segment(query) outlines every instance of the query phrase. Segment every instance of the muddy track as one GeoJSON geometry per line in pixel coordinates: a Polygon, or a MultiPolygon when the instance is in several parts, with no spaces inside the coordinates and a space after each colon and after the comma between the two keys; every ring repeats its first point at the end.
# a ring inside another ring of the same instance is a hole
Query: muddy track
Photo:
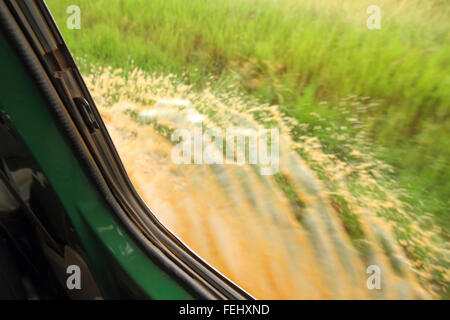
{"type": "Polygon", "coordinates": [[[192,114],[200,116],[205,127],[222,129],[232,126],[256,129],[263,128],[249,113],[222,106],[223,110],[218,110],[216,105],[211,117],[207,115],[209,110],[204,107],[196,108],[188,103],[181,104],[177,101],[164,100],[149,106],[131,102],[120,102],[101,110],[111,135],[130,175],[140,194],[162,222],[190,247],[212,265],[258,298],[269,299],[275,298],[296,299],[329,298],[337,299],[356,298],[362,299],[379,298],[418,298],[422,293],[405,263],[401,267],[401,272],[395,270],[379,242],[380,236],[386,241],[395,242],[373,221],[364,221],[371,244],[370,253],[363,258],[353,246],[335,210],[331,207],[324,187],[293,149],[294,144],[280,121],[280,172],[303,203],[301,224],[292,206],[273,175],[261,175],[257,165],[198,165],[174,164],[170,157],[175,144],[170,139],[170,133],[176,129],[194,130],[196,123],[192,122],[192,114]],[[373,263],[382,269],[382,281],[381,290],[369,290],[366,283],[368,276],[365,269],[373,263]]]}

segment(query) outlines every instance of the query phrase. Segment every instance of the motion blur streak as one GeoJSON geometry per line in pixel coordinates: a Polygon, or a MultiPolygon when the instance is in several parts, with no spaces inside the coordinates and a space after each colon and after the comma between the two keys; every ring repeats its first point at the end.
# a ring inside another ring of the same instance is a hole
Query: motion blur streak
{"type": "Polygon", "coordinates": [[[107,68],[94,71],[86,80],[127,170],[140,195],[168,228],[205,260],[256,297],[263,299],[340,299],[429,298],[428,294],[418,284],[408,261],[394,239],[387,222],[378,218],[369,210],[362,210],[358,217],[368,248],[364,254],[355,248],[339,216],[338,210],[331,205],[326,188],[310,169],[295,150],[301,147],[289,137],[292,120],[281,115],[277,107],[265,105],[255,106],[238,95],[230,93],[217,94],[207,88],[198,94],[185,84],[174,85],[170,78],[159,77],[136,70],[125,76],[121,71],[107,68]],[[174,144],[170,139],[170,132],[180,128],[191,129],[194,124],[188,120],[194,114],[204,115],[203,127],[224,129],[232,127],[254,129],[276,126],[280,131],[280,170],[277,176],[260,176],[258,165],[176,165],[171,160],[171,152],[174,144]],[[381,270],[381,290],[369,290],[366,283],[368,276],[366,270],[369,265],[378,265],[381,270]],[[263,115],[264,122],[255,119],[263,115]]]}

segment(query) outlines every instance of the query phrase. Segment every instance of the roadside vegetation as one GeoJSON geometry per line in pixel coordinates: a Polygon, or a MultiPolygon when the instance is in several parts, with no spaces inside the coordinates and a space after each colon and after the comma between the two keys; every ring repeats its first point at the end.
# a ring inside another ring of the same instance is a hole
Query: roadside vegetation
{"type": "MultiPolygon", "coordinates": [[[[450,43],[448,37],[450,8],[446,1],[403,1],[381,0],[374,1],[296,0],[188,0],[122,0],[46,0],[73,54],[79,61],[85,76],[100,75],[99,67],[112,67],[126,78],[137,68],[149,74],[171,75],[175,82],[197,92],[211,89],[226,95],[234,94],[262,106],[275,105],[284,117],[288,118],[290,135],[298,144],[296,149],[327,187],[333,208],[338,212],[354,245],[364,257],[368,249],[366,227],[362,224],[358,215],[368,210],[388,223],[396,239],[426,289],[437,296],[449,297],[450,177],[450,43]],[[381,30],[369,30],[366,26],[368,4],[377,4],[382,10],[381,30]],[[81,9],[81,30],[69,30],[66,26],[68,5],[78,5],[81,9]]],[[[302,207],[286,178],[281,176],[277,179],[294,206],[302,207]]],[[[263,122],[272,120],[262,109],[253,116],[263,122]]],[[[386,242],[385,252],[392,250],[386,242]]]]}

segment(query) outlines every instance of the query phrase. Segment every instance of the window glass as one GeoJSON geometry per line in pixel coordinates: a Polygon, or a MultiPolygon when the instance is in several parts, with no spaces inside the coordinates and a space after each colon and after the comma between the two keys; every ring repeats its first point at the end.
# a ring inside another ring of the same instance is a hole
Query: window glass
{"type": "Polygon", "coordinates": [[[70,0],[46,0],[83,75],[128,173],[139,194],[156,215],[171,231],[211,265],[257,298],[270,299],[357,299],[445,297],[449,285],[446,243],[449,227],[448,194],[449,186],[449,100],[444,87],[448,72],[444,67],[448,23],[439,7],[413,0],[405,12],[397,2],[381,1],[376,5],[363,1],[347,1],[344,7],[335,1],[199,0],[106,1],[70,0]]]}

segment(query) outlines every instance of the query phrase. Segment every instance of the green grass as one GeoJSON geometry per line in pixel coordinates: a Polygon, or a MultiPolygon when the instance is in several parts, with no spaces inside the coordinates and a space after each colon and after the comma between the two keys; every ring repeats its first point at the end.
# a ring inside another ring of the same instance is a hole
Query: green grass
{"type": "MultiPolygon", "coordinates": [[[[356,135],[361,129],[348,119],[357,118],[358,125],[363,126],[378,158],[394,166],[396,172],[390,174],[400,188],[406,190],[410,197],[405,199],[419,216],[432,212],[446,242],[450,239],[450,46],[448,34],[450,7],[445,0],[374,1],[356,0],[339,1],[333,0],[153,0],[149,1],[139,0],[46,0],[73,54],[86,59],[87,63],[122,68],[125,72],[136,65],[143,70],[154,72],[182,74],[188,83],[200,88],[214,77],[217,81],[238,83],[241,89],[265,103],[278,104],[287,114],[310,126],[305,133],[318,137],[325,151],[349,162],[348,146],[335,138],[334,133],[320,128],[348,127],[347,134],[356,135]],[[366,9],[369,4],[378,4],[382,11],[382,30],[368,30],[366,9]],[[81,8],[81,30],[69,30],[66,26],[66,8],[74,3],[81,8]]],[[[355,239],[361,238],[355,218],[344,211],[343,217],[355,239]]],[[[299,137],[305,132],[293,132],[299,137]]]]}

